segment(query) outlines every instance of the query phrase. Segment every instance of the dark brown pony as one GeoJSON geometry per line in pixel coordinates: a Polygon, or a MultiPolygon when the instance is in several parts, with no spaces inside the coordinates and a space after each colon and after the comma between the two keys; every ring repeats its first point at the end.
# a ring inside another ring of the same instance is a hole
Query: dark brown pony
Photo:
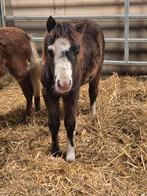
{"type": "Polygon", "coordinates": [[[28,35],[22,30],[17,28],[11,27],[0,28],[0,78],[5,70],[3,69],[7,69],[15,78],[18,82],[21,87],[27,102],[26,110],[26,114],[25,117],[30,116],[32,107],[32,98],[34,94],[35,106],[35,108],[37,112],[40,108],[40,75],[41,69],[38,56],[37,51],[35,46],[28,35]]]}
{"type": "Polygon", "coordinates": [[[96,100],[98,93],[98,85],[100,77],[101,70],[104,57],[104,38],[103,33],[98,25],[94,22],[90,20],[81,20],[66,22],[57,23],[52,17],[49,17],[46,24],[47,32],[44,40],[44,44],[42,58],[43,70],[42,83],[44,87],[43,94],[46,106],[48,110],[48,120],[49,128],[51,132],[52,141],[51,148],[51,153],[54,155],[58,154],[59,150],[58,139],[58,132],[60,125],[60,112],[59,99],[62,98],[64,106],[64,121],[65,127],[67,131],[67,148],[66,161],[75,161],[75,152],[73,139],[73,135],[76,123],[75,113],[79,95],[80,90],[80,86],[88,82],[89,82],[89,87],[90,109],[92,117],[92,120],[94,120],[96,116],[96,100]]]}

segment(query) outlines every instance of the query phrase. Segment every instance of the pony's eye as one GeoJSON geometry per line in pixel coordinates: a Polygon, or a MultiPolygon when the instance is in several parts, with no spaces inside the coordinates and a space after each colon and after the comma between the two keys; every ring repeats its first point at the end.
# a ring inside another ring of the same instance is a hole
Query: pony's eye
{"type": "Polygon", "coordinates": [[[80,45],[77,44],[73,44],[70,49],[76,56],[78,54],[80,49],[80,45]]]}
{"type": "Polygon", "coordinates": [[[54,55],[54,53],[52,49],[48,49],[48,53],[52,58],[54,55]]]}

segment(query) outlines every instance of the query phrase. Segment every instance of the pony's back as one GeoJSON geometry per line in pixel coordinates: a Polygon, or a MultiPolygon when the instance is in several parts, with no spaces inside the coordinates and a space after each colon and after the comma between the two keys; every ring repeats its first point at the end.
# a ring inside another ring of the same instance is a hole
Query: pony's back
{"type": "Polygon", "coordinates": [[[30,56],[29,56],[31,51],[30,38],[23,30],[13,27],[3,27],[5,28],[0,28],[0,42],[1,50],[3,50],[3,55],[5,59],[9,60],[10,57],[18,56],[23,59],[26,58],[30,58],[30,56]]]}

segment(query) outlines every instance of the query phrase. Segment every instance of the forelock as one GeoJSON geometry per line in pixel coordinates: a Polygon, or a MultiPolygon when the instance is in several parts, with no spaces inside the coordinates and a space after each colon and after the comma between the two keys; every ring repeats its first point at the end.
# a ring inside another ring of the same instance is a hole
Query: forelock
{"type": "Polygon", "coordinates": [[[52,36],[56,39],[62,37],[66,38],[72,41],[72,42],[76,42],[79,41],[80,37],[78,32],[76,30],[72,22],[64,22],[66,21],[62,22],[57,23],[57,24],[53,30],[51,34],[52,34],[52,36]]]}
{"type": "Polygon", "coordinates": [[[70,43],[68,39],[64,38],[59,38],[55,41],[54,45],[55,51],[60,51],[58,52],[62,51],[65,51],[70,49],[70,43]]]}

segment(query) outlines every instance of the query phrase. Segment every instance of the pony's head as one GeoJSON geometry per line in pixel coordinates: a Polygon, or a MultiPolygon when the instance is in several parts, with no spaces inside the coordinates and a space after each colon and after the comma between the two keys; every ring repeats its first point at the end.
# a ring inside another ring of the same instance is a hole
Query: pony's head
{"type": "Polygon", "coordinates": [[[48,35],[47,46],[47,51],[48,55],[47,56],[52,72],[55,82],[55,89],[57,93],[63,94],[70,91],[72,87],[73,83],[73,80],[77,58],[77,54],[79,53],[80,48],[78,40],[79,40],[79,36],[73,24],[68,22],[56,23],[56,21],[50,16],[47,21],[46,26],[49,36],[48,35]]]}

